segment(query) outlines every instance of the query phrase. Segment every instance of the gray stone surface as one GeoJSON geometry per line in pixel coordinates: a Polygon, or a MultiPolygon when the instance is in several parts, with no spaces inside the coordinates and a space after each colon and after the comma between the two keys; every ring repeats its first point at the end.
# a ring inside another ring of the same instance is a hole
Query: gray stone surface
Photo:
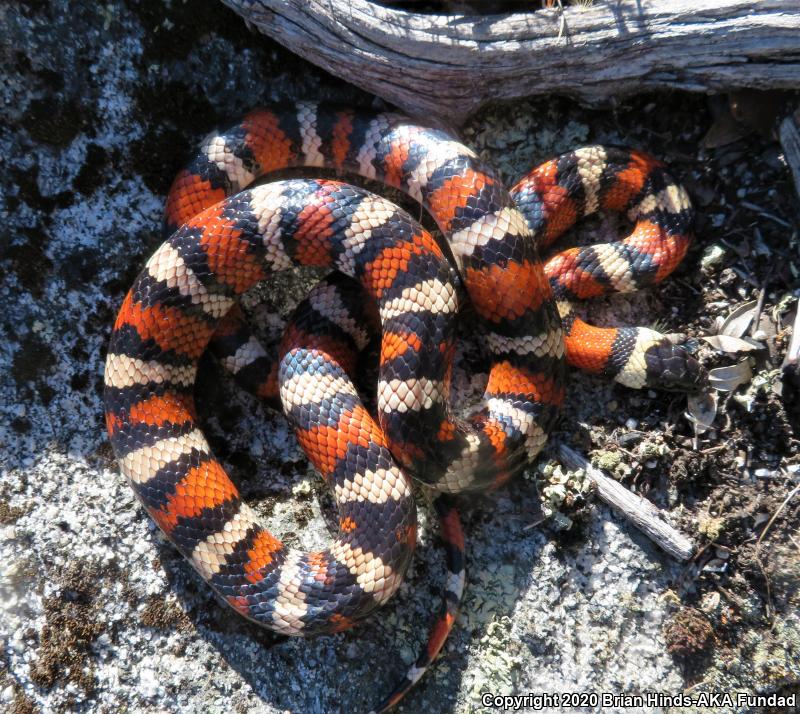
{"type": "MultiPolygon", "coordinates": [[[[401,674],[422,643],[442,579],[442,561],[423,509],[419,555],[400,594],[377,615],[353,631],[310,641],[280,638],[246,623],[221,605],[148,519],[115,466],[103,429],[101,391],[104,352],[113,318],[132,279],[158,242],[161,205],[170,179],[206,130],[260,102],[308,97],[370,100],[246,30],[232,14],[208,1],[87,3],[5,3],[1,9],[3,64],[0,86],[2,178],[0,256],[0,518],[0,708],[27,711],[335,712],[368,710],[401,674]]],[[[531,477],[465,506],[470,580],[462,615],[442,657],[407,703],[405,711],[475,711],[482,693],[681,691],[688,681],[666,647],[662,630],[678,596],[669,589],[688,574],[600,506],[569,511],[575,525],[565,532],[550,524],[532,529],[535,484],[531,477]]],[[[271,528],[294,544],[310,547],[323,544],[331,511],[329,497],[316,498],[317,484],[280,415],[270,414],[207,364],[202,371],[199,399],[212,443],[271,528]]],[[[466,136],[510,173],[587,138],[586,110],[558,108],[530,119],[521,104],[515,114],[503,109],[479,119],[466,136]]],[[[630,396],[626,391],[579,376],[560,437],[592,433],[595,440],[625,425],[630,396]]],[[[251,297],[252,313],[263,334],[276,335],[300,288],[290,281],[251,297]]],[[[632,405],[654,439],[670,432],[682,409],[645,395],[632,405]]],[[[668,486],[669,458],[659,460],[660,497],[689,528],[698,506],[668,486]]],[[[785,632],[771,659],[796,675],[797,614],[780,619],[785,632]]],[[[734,676],[727,686],[763,686],[770,681],[755,670],[734,676]]],[[[624,121],[599,137],[624,142],[628,126],[624,121]]],[[[649,296],[622,319],[646,315],[653,299],[649,296]]]]}

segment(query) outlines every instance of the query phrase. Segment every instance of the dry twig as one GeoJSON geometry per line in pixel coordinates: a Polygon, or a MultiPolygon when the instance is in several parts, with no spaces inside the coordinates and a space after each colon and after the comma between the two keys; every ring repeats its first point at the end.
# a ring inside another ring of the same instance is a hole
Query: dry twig
{"type": "Polygon", "coordinates": [[[661,548],[678,560],[685,561],[691,558],[695,550],[693,542],[667,523],[662,512],[647,500],[633,493],[594,467],[582,456],[577,452],[564,445],[559,445],[559,458],[569,469],[582,469],[596,486],[598,495],[630,521],[661,548]]]}

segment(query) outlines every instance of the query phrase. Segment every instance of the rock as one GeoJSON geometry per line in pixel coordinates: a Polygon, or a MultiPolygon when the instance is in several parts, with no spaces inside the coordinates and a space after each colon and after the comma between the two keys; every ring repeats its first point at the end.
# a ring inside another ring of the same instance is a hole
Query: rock
{"type": "MultiPolygon", "coordinates": [[[[18,2],[4,7],[4,58],[0,97],[6,116],[0,139],[4,159],[0,251],[0,323],[5,339],[0,350],[0,623],[5,653],[0,682],[0,701],[23,710],[365,711],[402,675],[401,656],[419,650],[442,583],[442,558],[430,529],[423,529],[414,569],[398,597],[354,631],[307,641],[278,637],[243,621],[220,603],[148,519],[117,469],[104,433],[101,397],[104,352],[116,311],[134,276],[159,242],[162,201],[173,176],[205,132],[261,103],[308,98],[370,103],[364,95],[247,30],[222,4],[205,0],[118,0],[104,4],[52,1],[49,6],[18,2]]],[[[525,530],[537,492],[533,483],[522,479],[504,491],[469,502],[465,511],[469,581],[463,613],[441,660],[409,699],[409,711],[466,711],[474,707],[477,682],[505,691],[680,691],[686,682],[659,634],[670,609],[660,596],[682,571],[602,508],[568,516],[574,526],[563,535],[546,528],[525,530]]],[[[318,547],[327,537],[325,514],[314,495],[307,501],[304,461],[283,420],[241,393],[213,367],[201,369],[200,399],[210,440],[268,525],[304,547],[318,547]]],[[[557,100],[485,112],[475,148],[512,147],[508,173],[586,139],[623,143],[616,113],[593,125],[595,114],[557,100]]],[[[615,410],[637,424],[624,391],[581,377],[574,390],[592,396],[572,402],[563,423],[615,426],[603,407],[614,392],[615,410]]],[[[259,292],[284,317],[290,308],[283,284],[259,292]]],[[[273,337],[279,334],[282,319],[255,311],[261,328],[273,337]]],[[[771,638],[769,652],[781,650],[791,630],[788,624],[771,638]]],[[[656,133],[672,126],[668,110],[648,120],[656,133]]]]}

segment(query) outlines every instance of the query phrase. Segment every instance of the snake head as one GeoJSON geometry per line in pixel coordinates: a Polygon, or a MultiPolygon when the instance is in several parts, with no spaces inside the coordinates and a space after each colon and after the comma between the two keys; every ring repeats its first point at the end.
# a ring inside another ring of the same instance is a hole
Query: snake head
{"type": "Polygon", "coordinates": [[[681,392],[693,392],[701,390],[707,384],[707,373],[698,360],[692,356],[684,345],[676,344],[669,339],[665,337],[651,346],[645,351],[645,359],[647,370],[647,386],[662,390],[681,392]]]}

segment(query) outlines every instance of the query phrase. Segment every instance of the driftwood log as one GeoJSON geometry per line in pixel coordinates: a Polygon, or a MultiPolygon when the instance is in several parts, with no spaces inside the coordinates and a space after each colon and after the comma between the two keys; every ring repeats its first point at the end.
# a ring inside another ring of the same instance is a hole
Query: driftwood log
{"type": "Polygon", "coordinates": [[[740,88],[789,89],[800,88],[800,0],[623,0],[498,16],[425,15],[384,7],[366,0],[222,0],[250,24],[313,63],[409,112],[459,125],[480,106],[490,101],[545,94],[568,95],[590,102],[657,89],[677,89],[698,92],[724,92],[740,88]]]}

